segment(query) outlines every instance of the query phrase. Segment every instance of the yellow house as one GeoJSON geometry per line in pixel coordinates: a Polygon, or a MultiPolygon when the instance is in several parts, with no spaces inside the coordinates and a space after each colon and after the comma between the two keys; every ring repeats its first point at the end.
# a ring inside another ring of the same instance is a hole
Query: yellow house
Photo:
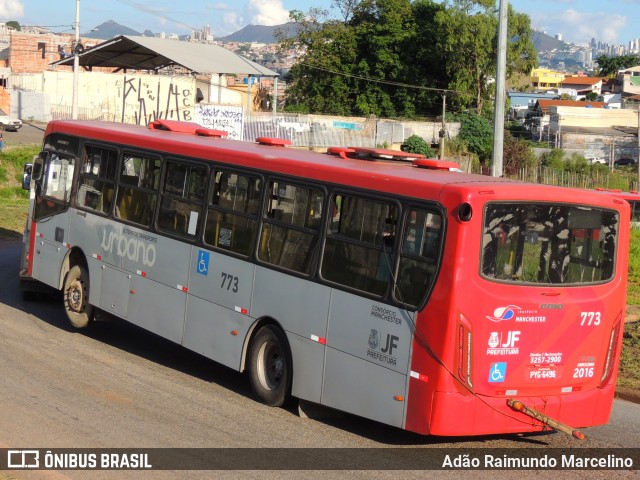
{"type": "Polygon", "coordinates": [[[558,89],[565,78],[565,74],[544,68],[537,68],[532,70],[531,75],[531,83],[534,88],[540,90],[558,89]]]}

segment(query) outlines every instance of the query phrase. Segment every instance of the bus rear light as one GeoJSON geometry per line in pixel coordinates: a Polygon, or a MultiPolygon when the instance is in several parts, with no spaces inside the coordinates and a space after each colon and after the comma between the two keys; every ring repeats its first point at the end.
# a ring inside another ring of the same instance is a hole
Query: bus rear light
{"type": "Polygon", "coordinates": [[[472,335],[469,321],[461,313],[459,317],[458,338],[458,375],[461,380],[470,387],[473,387],[472,376],[472,335]]]}
{"type": "Polygon", "coordinates": [[[610,377],[613,372],[613,368],[614,360],[617,354],[617,350],[618,338],[620,330],[622,313],[620,313],[612,330],[610,335],[607,354],[600,385],[602,387],[607,383],[610,377]]]}

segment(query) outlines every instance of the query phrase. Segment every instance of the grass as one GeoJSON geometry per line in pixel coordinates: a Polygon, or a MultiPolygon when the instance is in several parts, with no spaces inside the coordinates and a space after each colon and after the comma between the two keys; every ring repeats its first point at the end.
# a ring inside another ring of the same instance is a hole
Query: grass
{"type": "Polygon", "coordinates": [[[625,324],[622,353],[617,385],[624,388],[640,391],[640,287],[640,228],[632,228],[630,241],[629,256],[628,284],[627,291],[627,311],[632,314],[637,319],[634,321],[630,321],[625,324]]]}
{"type": "Polygon", "coordinates": [[[21,188],[23,165],[31,161],[41,148],[38,144],[33,146],[21,147],[10,149],[6,149],[0,153],[0,239],[15,238],[20,236],[24,230],[29,201],[27,192],[21,188]]]}

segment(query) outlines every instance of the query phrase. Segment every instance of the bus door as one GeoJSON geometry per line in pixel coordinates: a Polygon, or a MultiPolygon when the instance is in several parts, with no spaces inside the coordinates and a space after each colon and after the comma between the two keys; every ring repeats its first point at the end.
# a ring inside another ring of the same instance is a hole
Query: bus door
{"type": "Polygon", "coordinates": [[[42,282],[55,288],[60,288],[60,267],[68,248],[69,221],[68,212],[69,200],[73,182],[75,158],[54,152],[42,153],[33,165],[36,170],[34,177],[35,187],[34,219],[36,223],[35,242],[33,256],[33,277],[42,282]]]}

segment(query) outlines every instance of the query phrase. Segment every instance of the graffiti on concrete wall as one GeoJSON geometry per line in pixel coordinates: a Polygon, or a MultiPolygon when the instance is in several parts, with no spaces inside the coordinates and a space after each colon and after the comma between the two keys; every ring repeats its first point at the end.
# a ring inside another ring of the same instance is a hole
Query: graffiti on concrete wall
{"type": "Polygon", "coordinates": [[[228,133],[228,139],[242,140],[243,116],[243,107],[234,105],[203,104],[201,103],[196,105],[195,110],[195,122],[207,128],[224,131],[228,133]]]}
{"type": "Polygon", "coordinates": [[[193,121],[194,105],[194,92],[190,82],[176,82],[172,80],[160,78],[156,80],[142,77],[124,77],[117,80],[116,86],[122,99],[122,122],[146,125],[158,119],[168,119],[186,121],[193,121]]]}

